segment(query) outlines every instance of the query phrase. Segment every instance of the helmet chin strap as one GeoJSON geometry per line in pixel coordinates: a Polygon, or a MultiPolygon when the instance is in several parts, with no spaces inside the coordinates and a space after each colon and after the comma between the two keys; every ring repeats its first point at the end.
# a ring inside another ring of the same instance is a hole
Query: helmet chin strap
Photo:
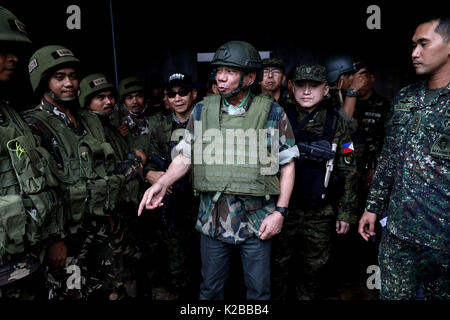
{"type": "Polygon", "coordinates": [[[89,111],[93,114],[103,117],[107,117],[113,112],[111,111],[91,111],[93,110],[89,111]]]}
{"type": "Polygon", "coordinates": [[[138,117],[145,113],[148,107],[147,103],[146,105],[145,103],[145,107],[142,109],[143,110],[137,113],[133,112],[130,109],[129,112],[130,114],[134,116],[138,117]]]}
{"type": "Polygon", "coordinates": [[[238,86],[238,88],[228,93],[221,93],[219,92],[222,97],[227,99],[228,98],[235,96],[240,93],[240,92],[249,88],[249,86],[242,87],[243,81],[246,74],[246,72],[242,70],[238,86]]]}
{"type": "Polygon", "coordinates": [[[57,95],[50,89],[48,89],[48,93],[51,98],[57,102],[70,102],[74,101],[77,97],[76,96],[64,98],[61,98],[57,95]]]}

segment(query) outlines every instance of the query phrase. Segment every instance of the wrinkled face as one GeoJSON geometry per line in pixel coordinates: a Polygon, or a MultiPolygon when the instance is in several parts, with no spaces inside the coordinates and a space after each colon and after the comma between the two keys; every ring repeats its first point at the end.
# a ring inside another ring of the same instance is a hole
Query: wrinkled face
{"type": "Polygon", "coordinates": [[[129,110],[134,113],[140,113],[145,107],[145,97],[143,92],[142,91],[138,91],[138,92],[131,93],[126,96],[124,100],[124,104],[128,109],[129,110]]]}
{"type": "Polygon", "coordinates": [[[191,109],[197,96],[197,92],[196,89],[190,90],[192,89],[185,89],[179,86],[175,86],[168,90],[167,89],[166,95],[169,106],[177,113],[182,114],[191,109]]]}
{"type": "MultiPolygon", "coordinates": [[[[216,79],[217,84],[219,92],[223,94],[227,94],[231,92],[239,87],[239,83],[242,71],[236,68],[231,67],[227,66],[221,66],[217,68],[216,79]]],[[[256,76],[255,72],[245,74],[243,81],[242,87],[252,84],[256,76]]]]}
{"type": "Polygon", "coordinates": [[[103,113],[109,113],[113,111],[115,103],[115,98],[113,92],[109,90],[110,91],[102,91],[94,94],[94,95],[91,100],[89,107],[91,111],[103,113]]]}
{"type": "Polygon", "coordinates": [[[265,91],[273,91],[277,90],[281,88],[281,85],[284,80],[284,76],[281,69],[277,67],[267,67],[263,69],[264,72],[263,79],[260,84],[261,85],[261,89],[265,91]]]}
{"type": "Polygon", "coordinates": [[[16,68],[18,61],[18,57],[13,53],[6,53],[0,52],[0,82],[6,82],[10,80],[16,69],[16,68]]]}
{"type": "Polygon", "coordinates": [[[59,99],[63,101],[70,101],[76,98],[79,84],[78,79],[78,75],[73,67],[67,67],[56,70],[50,78],[48,83],[48,87],[55,95],[59,99]]]}
{"type": "Polygon", "coordinates": [[[301,107],[307,109],[311,109],[317,105],[323,98],[328,92],[329,88],[326,84],[314,81],[306,80],[295,81],[293,88],[295,100],[299,103],[301,107]]]}
{"type": "Polygon", "coordinates": [[[417,75],[429,75],[440,71],[443,67],[449,63],[450,51],[450,41],[444,43],[442,36],[434,31],[439,21],[433,21],[424,23],[418,26],[412,39],[413,48],[412,55],[413,66],[417,75]]]}

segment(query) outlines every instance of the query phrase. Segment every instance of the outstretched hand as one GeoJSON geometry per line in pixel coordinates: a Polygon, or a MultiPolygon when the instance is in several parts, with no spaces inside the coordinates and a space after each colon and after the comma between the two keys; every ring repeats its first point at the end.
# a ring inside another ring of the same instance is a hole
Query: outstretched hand
{"type": "Polygon", "coordinates": [[[168,189],[164,187],[159,183],[157,183],[153,185],[148,189],[147,189],[143,196],[139,206],[138,212],[138,216],[140,216],[144,208],[144,207],[149,210],[152,210],[159,207],[163,205],[162,201],[167,190],[168,189]]]}

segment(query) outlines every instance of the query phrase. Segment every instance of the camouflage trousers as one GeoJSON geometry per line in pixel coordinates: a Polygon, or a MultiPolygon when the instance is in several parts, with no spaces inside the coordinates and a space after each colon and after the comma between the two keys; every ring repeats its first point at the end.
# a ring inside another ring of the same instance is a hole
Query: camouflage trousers
{"type": "Polygon", "coordinates": [[[392,300],[415,299],[418,289],[422,284],[424,300],[433,300],[450,299],[450,251],[445,251],[437,250],[424,246],[403,241],[395,235],[387,230],[384,230],[379,252],[379,259],[381,282],[381,287],[380,298],[386,300],[392,300]]]}
{"type": "Polygon", "coordinates": [[[65,267],[54,269],[49,269],[47,275],[48,298],[52,300],[81,299],[91,299],[114,300],[121,299],[129,295],[124,283],[132,277],[133,271],[126,268],[125,265],[129,266],[133,264],[131,257],[137,254],[133,248],[124,243],[124,233],[126,229],[121,219],[115,219],[114,228],[111,232],[111,224],[106,217],[87,217],[81,226],[71,229],[75,231],[65,239],[68,252],[65,267]]]}
{"type": "Polygon", "coordinates": [[[283,228],[280,234],[273,238],[272,246],[272,298],[276,300],[307,300],[316,299],[320,285],[320,275],[329,259],[331,248],[331,237],[335,229],[335,219],[334,215],[327,215],[320,211],[315,211],[292,210],[287,218],[285,219],[283,228]]]}

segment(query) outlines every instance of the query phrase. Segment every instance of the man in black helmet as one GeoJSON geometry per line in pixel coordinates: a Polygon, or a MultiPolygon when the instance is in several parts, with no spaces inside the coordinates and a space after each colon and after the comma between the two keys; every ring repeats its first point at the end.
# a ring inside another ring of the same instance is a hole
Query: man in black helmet
{"type": "Polygon", "coordinates": [[[294,181],[294,158],[298,156],[291,127],[281,107],[266,95],[254,96],[248,88],[254,83],[261,66],[261,59],[254,46],[242,41],[231,41],[221,46],[216,52],[211,64],[217,68],[216,78],[219,94],[209,96],[195,106],[187,127],[185,138],[174,148],[181,153],[175,157],[166,173],[144,194],[138,213],[140,215],[144,208],[153,209],[159,207],[168,187],[189,171],[192,162],[194,188],[200,192],[200,205],[196,227],[201,234],[200,241],[203,279],[200,289],[200,300],[216,300],[224,298],[224,285],[229,273],[231,251],[234,246],[239,246],[248,300],[270,299],[270,238],[280,232],[284,218],[288,212],[287,208],[294,181]],[[263,168],[261,154],[267,155],[268,150],[272,161],[270,168],[263,168]],[[257,156],[256,147],[262,152],[257,156]]]}

